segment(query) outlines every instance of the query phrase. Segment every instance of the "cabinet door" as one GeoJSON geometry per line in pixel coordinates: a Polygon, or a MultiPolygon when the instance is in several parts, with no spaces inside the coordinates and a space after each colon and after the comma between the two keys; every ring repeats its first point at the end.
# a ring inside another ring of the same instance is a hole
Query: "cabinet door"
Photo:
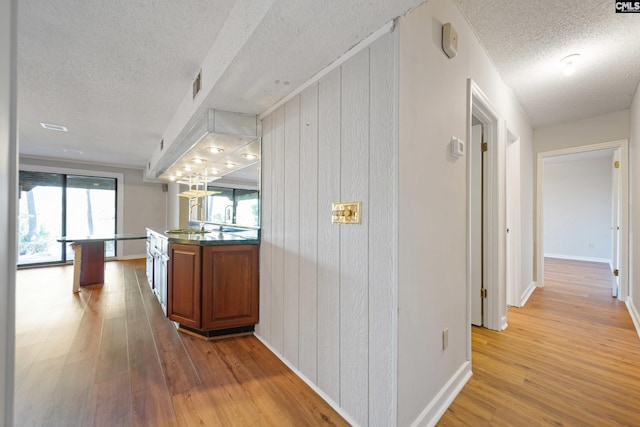
{"type": "Polygon", "coordinates": [[[161,276],[158,284],[157,285],[158,294],[157,294],[164,314],[167,315],[167,295],[168,291],[167,288],[168,266],[169,257],[165,255],[161,255],[161,276]]]}
{"type": "Polygon", "coordinates": [[[258,322],[259,293],[258,284],[258,245],[239,245],[237,246],[208,246],[203,248],[203,304],[202,329],[207,330],[221,329],[252,325],[258,322]]]}
{"type": "Polygon", "coordinates": [[[154,261],[154,256],[152,247],[147,240],[146,247],[146,274],[150,287],[153,288],[154,261]]]}
{"type": "Polygon", "coordinates": [[[201,287],[200,264],[201,253],[200,246],[193,245],[173,244],[169,244],[168,298],[168,317],[173,320],[183,325],[195,328],[201,328],[201,287]]]}

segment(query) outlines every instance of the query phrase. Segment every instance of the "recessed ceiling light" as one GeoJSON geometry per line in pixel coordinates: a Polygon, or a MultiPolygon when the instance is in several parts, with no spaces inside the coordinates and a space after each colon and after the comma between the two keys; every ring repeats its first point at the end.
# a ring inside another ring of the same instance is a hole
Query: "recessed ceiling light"
{"type": "Polygon", "coordinates": [[[253,160],[258,158],[258,156],[254,154],[248,153],[244,153],[246,154],[241,155],[245,158],[249,160],[253,160]]]}
{"type": "Polygon", "coordinates": [[[228,163],[225,163],[225,166],[228,168],[232,168],[236,166],[236,164],[230,162],[226,162],[228,163]]]}
{"type": "Polygon", "coordinates": [[[173,176],[169,176],[169,180],[171,181],[175,181],[176,179],[176,177],[172,175],[173,176]]]}
{"type": "Polygon", "coordinates": [[[180,177],[182,176],[182,172],[178,171],[175,173],[175,176],[180,177]]]}
{"type": "Polygon", "coordinates": [[[206,162],[206,160],[201,158],[196,158],[192,159],[193,162],[197,164],[201,164],[206,162]]]}
{"type": "Polygon", "coordinates": [[[225,151],[221,148],[217,147],[210,147],[206,149],[208,150],[207,151],[211,152],[209,153],[214,153],[214,154],[223,152],[225,151]]]}
{"type": "Polygon", "coordinates": [[[60,131],[64,132],[68,132],[68,129],[64,126],[52,124],[44,123],[40,123],[43,128],[50,130],[60,131]]]}
{"type": "Polygon", "coordinates": [[[185,166],[183,169],[186,171],[192,171],[192,168],[189,166],[185,166]]]}
{"type": "Polygon", "coordinates": [[[578,54],[571,54],[561,59],[560,63],[562,67],[564,75],[568,76],[572,75],[575,71],[576,67],[576,63],[578,62],[580,55],[578,54]]]}

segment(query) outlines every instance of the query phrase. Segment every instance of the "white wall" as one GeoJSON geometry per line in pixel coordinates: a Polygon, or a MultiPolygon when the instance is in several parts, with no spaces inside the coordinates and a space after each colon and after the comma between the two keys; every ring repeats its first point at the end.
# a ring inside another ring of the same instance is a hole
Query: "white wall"
{"type": "Polygon", "coordinates": [[[544,245],[545,255],[571,259],[580,259],[612,263],[612,242],[611,238],[612,212],[612,156],[610,156],[578,160],[552,161],[546,160],[544,167],[544,245]]]}
{"type": "MultiPolygon", "coordinates": [[[[62,169],[71,173],[76,170],[116,173],[124,175],[124,183],[123,188],[117,188],[124,193],[122,227],[118,232],[130,234],[145,234],[145,227],[152,227],[164,230],[167,225],[167,193],[162,191],[162,185],[158,183],[143,182],[143,170],[77,163],[31,158],[20,158],[20,166],[25,165],[57,168],[62,169]]],[[[146,252],[144,240],[123,241],[123,251],[117,255],[121,258],[144,257],[146,252]]]]}
{"type": "Polygon", "coordinates": [[[527,119],[510,91],[504,84],[458,10],[450,0],[431,0],[399,20],[400,41],[399,158],[399,315],[398,360],[398,425],[405,426],[417,421],[424,425],[436,416],[431,405],[444,404],[437,393],[450,391],[446,387],[466,361],[469,354],[466,271],[466,214],[467,210],[466,159],[455,160],[447,153],[451,136],[467,139],[467,79],[472,78],[487,96],[501,118],[500,129],[504,129],[504,122],[521,139],[522,183],[522,249],[523,274],[520,293],[533,281],[531,209],[532,205],[531,156],[532,131],[527,119]],[[458,55],[450,60],[441,49],[442,24],[451,22],[458,32],[458,55]],[[442,350],[442,330],[449,328],[449,348],[442,350]]]}
{"type": "Polygon", "coordinates": [[[455,393],[446,386],[468,362],[470,347],[466,278],[466,160],[454,161],[448,153],[448,143],[452,135],[467,139],[467,79],[471,76],[488,96],[501,117],[501,129],[508,127],[521,138],[522,190],[522,229],[523,291],[532,281],[532,129],[509,89],[504,84],[451,0],[432,0],[398,20],[395,32],[382,38],[263,119],[261,289],[261,318],[257,333],[273,349],[343,410],[354,422],[363,425],[407,425],[434,421],[455,393]],[[330,202],[362,200],[365,219],[360,226],[332,226],[329,220],[330,202]],[[450,61],[440,49],[441,24],[452,21],[459,34],[459,55],[450,61]],[[442,330],[449,327],[449,348],[442,351],[442,330]],[[399,93],[395,92],[394,73],[398,73],[399,93]]]}
{"type": "Polygon", "coordinates": [[[629,240],[630,252],[630,273],[629,277],[631,301],[636,317],[635,321],[640,321],[637,310],[640,306],[640,85],[639,85],[634,96],[630,111],[629,146],[629,151],[630,175],[629,179],[630,195],[629,199],[630,203],[629,224],[630,232],[629,240]]]}
{"type": "Polygon", "coordinates": [[[17,34],[16,30],[17,16],[17,0],[0,2],[0,207],[0,269],[0,425],[13,426],[14,339],[15,333],[15,270],[17,253],[16,249],[17,187],[17,99],[16,95],[17,79],[16,69],[17,65],[17,34]]]}
{"type": "Polygon", "coordinates": [[[395,126],[395,33],[384,36],[263,119],[262,215],[260,323],[256,331],[266,343],[342,409],[358,425],[395,426],[395,375],[396,251],[395,204],[397,144],[395,126]],[[363,214],[362,225],[331,225],[331,202],[362,201],[363,214]]]}
{"type": "Polygon", "coordinates": [[[544,128],[538,128],[533,131],[533,149],[535,157],[540,152],[550,151],[593,144],[620,140],[628,138],[629,130],[629,109],[603,115],[544,128]]]}

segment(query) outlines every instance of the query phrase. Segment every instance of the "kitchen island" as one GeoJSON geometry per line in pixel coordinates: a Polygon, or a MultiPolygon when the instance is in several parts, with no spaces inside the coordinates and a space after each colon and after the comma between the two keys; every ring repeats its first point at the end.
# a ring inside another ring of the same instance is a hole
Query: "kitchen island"
{"type": "Polygon", "coordinates": [[[259,273],[258,258],[259,238],[243,236],[231,232],[217,231],[200,233],[189,230],[176,230],[170,233],[147,228],[147,275],[151,287],[168,317],[179,324],[179,330],[208,340],[221,335],[252,332],[259,318],[259,273]]]}

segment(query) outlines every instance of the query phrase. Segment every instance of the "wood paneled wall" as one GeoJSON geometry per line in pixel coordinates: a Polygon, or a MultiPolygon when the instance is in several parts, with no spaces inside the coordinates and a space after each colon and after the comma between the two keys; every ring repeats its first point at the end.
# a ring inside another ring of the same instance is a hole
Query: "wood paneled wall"
{"type": "Polygon", "coordinates": [[[396,425],[397,229],[395,210],[397,195],[397,132],[396,45],[394,32],[382,37],[277,109],[263,120],[261,286],[261,314],[257,332],[276,351],[334,401],[357,423],[363,425],[396,425]],[[331,202],[362,201],[363,216],[362,225],[331,225],[331,202]]]}

